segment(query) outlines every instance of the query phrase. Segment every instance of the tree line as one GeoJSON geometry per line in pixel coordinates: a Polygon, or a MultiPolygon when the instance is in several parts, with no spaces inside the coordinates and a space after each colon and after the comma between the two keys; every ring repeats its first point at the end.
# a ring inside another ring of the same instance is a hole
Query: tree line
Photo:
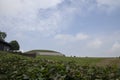
{"type": "MultiPolygon", "coordinates": [[[[20,48],[19,44],[17,40],[13,40],[8,43],[11,47],[10,50],[14,51],[15,50],[19,50],[20,48]]],[[[0,40],[5,42],[5,39],[7,36],[6,32],[4,32],[0,31],[0,40]]]]}

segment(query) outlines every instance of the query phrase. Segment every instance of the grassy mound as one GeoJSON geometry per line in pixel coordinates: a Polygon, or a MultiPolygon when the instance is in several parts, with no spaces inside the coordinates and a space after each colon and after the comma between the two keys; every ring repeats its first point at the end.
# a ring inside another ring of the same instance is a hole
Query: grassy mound
{"type": "Polygon", "coordinates": [[[39,55],[45,55],[48,56],[46,55],[53,56],[65,56],[65,55],[59,52],[51,50],[33,50],[25,52],[27,54],[34,54],[35,53],[39,55]]]}
{"type": "Polygon", "coordinates": [[[51,50],[30,50],[32,51],[28,51],[25,53],[36,52],[50,52],[59,53],[59,52],[51,50]]]}

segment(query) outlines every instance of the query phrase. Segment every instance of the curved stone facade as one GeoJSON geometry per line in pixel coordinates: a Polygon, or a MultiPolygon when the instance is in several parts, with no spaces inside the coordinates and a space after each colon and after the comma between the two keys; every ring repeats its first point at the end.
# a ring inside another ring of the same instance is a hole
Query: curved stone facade
{"type": "Polygon", "coordinates": [[[35,54],[40,55],[52,56],[64,56],[64,55],[58,52],[38,52],[35,54]]]}

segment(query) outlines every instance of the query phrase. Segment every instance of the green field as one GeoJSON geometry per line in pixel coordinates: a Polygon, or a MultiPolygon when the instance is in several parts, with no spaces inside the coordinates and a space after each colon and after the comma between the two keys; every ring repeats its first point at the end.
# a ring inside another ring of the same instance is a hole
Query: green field
{"type": "MultiPolygon", "coordinates": [[[[73,62],[79,65],[98,65],[98,63],[101,63],[102,61],[104,61],[104,60],[109,60],[110,58],[89,58],[89,57],[86,58],[86,57],[61,57],[61,56],[38,56],[37,59],[48,59],[48,60],[53,60],[53,61],[61,61],[61,62],[73,62]]],[[[114,59],[112,58],[114,61],[116,61],[116,59],[114,59]]],[[[107,64],[104,64],[104,65],[107,65],[107,64]]],[[[100,67],[101,65],[99,65],[100,67]]],[[[117,60],[118,61],[118,60],[117,60]]],[[[116,65],[116,64],[115,64],[116,65]]],[[[118,65],[118,64],[117,65],[118,65]]]]}
{"type": "Polygon", "coordinates": [[[32,58],[19,55],[15,54],[13,54],[6,52],[0,52],[0,80],[120,80],[120,59],[118,58],[92,58],[86,57],[88,58],[76,57],[69,57],[51,56],[37,56],[36,58],[32,58]]]}

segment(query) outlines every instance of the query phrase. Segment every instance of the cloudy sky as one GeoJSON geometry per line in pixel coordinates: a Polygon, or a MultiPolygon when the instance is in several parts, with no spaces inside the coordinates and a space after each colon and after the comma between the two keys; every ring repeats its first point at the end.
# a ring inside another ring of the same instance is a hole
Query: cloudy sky
{"type": "Polygon", "coordinates": [[[17,40],[21,46],[21,50],[26,51],[34,49],[48,49],[58,51],[68,56],[82,56],[99,57],[103,57],[120,56],[120,0],[0,0],[0,30],[6,32],[7,36],[6,41],[10,42],[12,40],[17,40]]]}

